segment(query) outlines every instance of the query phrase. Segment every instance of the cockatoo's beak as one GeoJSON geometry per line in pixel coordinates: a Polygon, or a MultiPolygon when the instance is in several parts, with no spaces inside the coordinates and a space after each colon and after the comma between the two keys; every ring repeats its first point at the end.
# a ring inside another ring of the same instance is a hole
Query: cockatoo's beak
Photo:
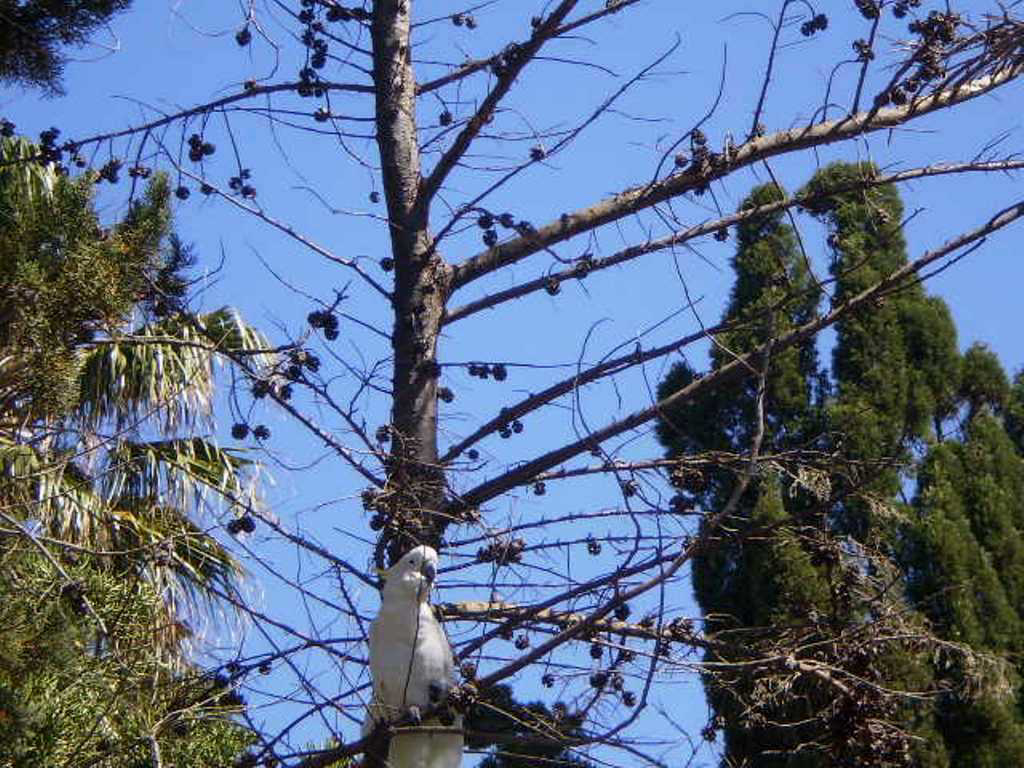
{"type": "Polygon", "coordinates": [[[427,562],[422,566],[421,571],[422,575],[426,578],[429,583],[433,583],[436,576],[436,570],[435,566],[431,563],[427,562]]]}

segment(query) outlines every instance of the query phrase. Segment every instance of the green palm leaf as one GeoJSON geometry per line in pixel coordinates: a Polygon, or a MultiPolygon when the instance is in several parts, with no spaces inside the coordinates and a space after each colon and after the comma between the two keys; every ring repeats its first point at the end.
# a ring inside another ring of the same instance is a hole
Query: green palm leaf
{"type": "Polygon", "coordinates": [[[100,342],[82,351],[82,371],[78,417],[93,429],[106,422],[124,430],[159,416],[161,430],[174,432],[183,428],[195,428],[199,423],[209,424],[213,403],[213,369],[218,356],[247,354],[259,366],[268,364],[270,356],[266,339],[245,323],[237,310],[224,307],[211,313],[172,318],[143,327],[128,335],[100,342]]]}
{"type": "Polygon", "coordinates": [[[165,614],[153,639],[168,660],[183,650],[184,628],[221,608],[213,592],[232,593],[243,569],[227,549],[192,520],[203,510],[251,505],[257,466],[254,462],[199,438],[148,442],[118,441],[105,452],[102,465],[84,471],[74,455],[38,451],[33,447],[0,439],[0,499],[20,519],[36,521],[41,539],[63,551],[86,550],[103,560],[114,572],[142,578],[162,596],[165,614]]]}
{"type": "Polygon", "coordinates": [[[34,159],[38,153],[36,146],[28,140],[18,137],[2,137],[0,141],[0,190],[11,198],[24,201],[39,202],[51,199],[59,179],[53,164],[42,165],[34,159]]]}
{"type": "Polygon", "coordinates": [[[270,364],[269,343],[260,333],[247,325],[236,310],[226,307],[207,314],[172,318],[144,326],[131,334],[101,342],[82,351],[79,418],[94,429],[105,423],[110,423],[121,429],[139,425],[148,419],[159,416],[161,430],[173,432],[185,428],[194,428],[200,423],[208,424],[212,408],[214,363],[221,357],[240,355],[249,356],[257,366],[270,364]]]}

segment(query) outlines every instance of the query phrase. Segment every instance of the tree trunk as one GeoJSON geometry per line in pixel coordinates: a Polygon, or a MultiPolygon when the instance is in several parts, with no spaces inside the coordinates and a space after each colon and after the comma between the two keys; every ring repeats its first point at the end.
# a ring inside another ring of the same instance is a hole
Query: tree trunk
{"type": "Polygon", "coordinates": [[[391,427],[392,445],[388,475],[389,484],[380,502],[387,521],[378,551],[378,560],[392,562],[415,544],[426,543],[436,547],[444,525],[436,515],[443,502],[443,475],[437,461],[437,395],[439,368],[436,362],[438,332],[448,289],[450,269],[434,250],[426,207],[418,205],[422,182],[415,110],[416,82],[411,60],[409,35],[412,0],[379,0],[375,5],[372,30],[376,89],[376,127],[395,269],[392,345],[394,354],[392,423],[391,427]]]}

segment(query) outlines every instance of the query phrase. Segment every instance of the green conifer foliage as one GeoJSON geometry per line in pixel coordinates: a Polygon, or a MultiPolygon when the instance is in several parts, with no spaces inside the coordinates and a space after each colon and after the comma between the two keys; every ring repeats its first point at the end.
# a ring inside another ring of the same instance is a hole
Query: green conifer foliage
{"type": "MultiPolygon", "coordinates": [[[[842,449],[849,457],[908,460],[910,448],[928,436],[936,413],[946,414],[954,401],[959,382],[959,365],[955,327],[944,301],[926,296],[920,284],[910,284],[887,298],[881,307],[845,317],[836,326],[837,336],[832,366],[835,395],[829,414],[830,427],[842,436],[842,449]]],[[[906,263],[906,244],[902,234],[903,207],[895,188],[889,186],[830,195],[830,190],[848,187],[853,179],[877,176],[877,171],[871,164],[835,164],[816,173],[803,192],[817,200],[807,208],[827,224],[833,255],[830,271],[835,279],[835,301],[840,302],[853,296],[906,263]]],[[[899,490],[899,472],[882,473],[872,485],[874,490],[891,496],[899,490]]]]}
{"type": "MultiPolygon", "coordinates": [[[[833,451],[838,459],[827,482],[829,498],[812,498],[786,477],[760,477],[749,488],[735,514],[693,562],[693,583],[709,636],[737,650],[708,652],[708,661],[729,661],[755,655],[758,642],[824,613],[837,626],[856,626],[875,610],[850,599],[843,572],[862,570],[866,562],[851,552],[890,556],[896,606],[907,600],[922,612],[918,626],[929,625],[939,638],[996,656],[976,661],[955,650],[924,656],[899,647],[882,650],[866,663],[891,689],[944,691],[929,702],[891,713],[917,735],[911,762],[919,768],[1024,764],[1021,742],[1022,709],[1017,705],[1022,628],[1024,469],[1019,452],[1024,426],[1024,372],[1010,384],[992,352],[978,344],[960,356],[949,308],[915,282],[893,291],[880,306],[838,322],[830,376],[819,370],[813,347],[774,356],[767,381],[764,453],[811,445],[833,451]],[[911,506],[900,495],[917,479],[918,491],[911,506]]],[[[741,226],[735,260],[736,282],[724,319],[732,323],[711,348],[712,367],[813,316],[820,296],[788,225],[777,215],[753,219],[741,226]]],[[[802,191],[807,209],[827,226],[835,302],[857,294],[906,262],[902,202],[890,186],[849,193],[852,180],[876,177],[874,166],[837,164],[820,170],[802,191]]],[[[831,704],[820,690],[794,688],[763,706],[753,724],[746,718],[758,681],[740,672],[707,676],[706,693],[725,734],[724,764],[776,768],[832,765],[843,749],[793,751],[796,744],[828,744],[843,723],[810,723],[810,718],[831,704]],[[773,728],[771,722],[797,722],[807,716],[808,727],[773,728]]],[[[746,451],[754,428],[754,380],[667,412],[658,431],[671,457],[706,451],[746,451]]],[[[701,478],[677,472],[680,487],[708,512],[722,508],[735,481],[732,473],[720,470],[701,478]]],[[[697,374],[688,364],[679,364],[662,383],[662,396],[688,383],[697,374]]],[[[757,188],[745,206],[776,197],[777,188],[757,188]]]]}
{"type": "Polygon", "coordinates": [[[58,560],[59,550],[52,551],[50,560],[23,537],[0,537],[0,675],[0,767],[5,768],[57,768],[92,765],[126,768],[152,764],[154,741],[165,766],[228,766],[251,741],[251,735],[233,719],[243,704],[230,681],[216,680],[193,667],[173,673],[153,652],[150,636],[162,616],[160,595],[144,582],[116,577],[88,557],[58,560]],[[98,634],[99,617],[107,634],[98,634]]]}
{"type": "MultiPolygon", "coordinates": [[[[985,403],[965,396],[968,415],[959,441],[946,441],[932,451],[922,465],[918,491],[914,501],[918,524],[911,528],[906,559],[909,595],[942,637],[1003,658],[1006,668],[972,669],[955,655],[940,659],[936,666],[941,682],[966,692],[946,694],[935,711],[936,723],[951,757],[948,765],[995,766],[1024,764],[1024,715],[1020,707],[1021,652],[1024,645],[1024,463],[993,408],[1005,395],[1006,387],[990,389],[994,398],[985,403]]],[[[1007,380],[1001,369],[987,365],[976,372],[990,381],[1007,380]]],[[[978,359],[977,350],[964,357],[978,359]]],[[[972,387],[965,394],[978,392],[972,387]]]]}
{"type": "Polygon", "coordinates": [[[83,46],[95,32],[108,23],[114,15],[130,7],[130,0],[0,0],[0,82],[40,88],[50,96],[63,93],[61,80],[66,60],[63,48],[83,46]]]}
{"type": "MultiPolygon", "coordinates": [[[[706,618],[706,631],[736,649],[709,651],[707,661],[738,661],[764,637],[760,630],[774,623],[796,621],[827,604],[829,590],[794,531],[812,510],[803,494],[789,494],[789,481],[769,476],[751,483],[732,520],[728,520],[712,546],[693,560],[693,578],[696,594],[706,618]]],[[[718,336],[710,354],[713,368],[814,317],[820,293],[799,250],[793,230],[779,212],[747,219],[737,230],[737,251],[733,260],[736,280],[725,316],[731,328],[718,336]]],[[[747,451],[753,435],[757,382],[749,378],[671,411],[658,423],[659,436],[673,457],[706,451],[747,451]]],[[[800,445],[820,431],[819,374],[816,350],[810,344],[791,348],[772,357],[766,384],[764,452],[782,450],[800,445]]],[[[707,682],[708,699],[724,724],[726,752],[733,760],[750,759],[766,748],[794,748],[805,735],[797,727],[784,732],[741,726],[738,715],[757,684],[756,674],[740,674],[707,682]]],[[[731,472],[713,471],[705,477],[687,473],[677,477],[680,489],[709,511],[722,507],[736,483],[731,472]]],[[[787,719],[801,719],[814,704],[798,693],[791,701],[768,707],[769,719],[785,710],[787,719]]],[[[693,370],[685,363],[676,365],[659,387],[661,397],[693,380],[693,370]]],[[[778,200],[783,193],[775,185],[756,188],[741,207],[746,210],[778,200]]],[[[776,766],[811,766],[810,757],[781,755],[761,764],[776,766]]]]}
{"type": "MultiPolygon", "coordinates": [[[[240,564],[210,532],[210,513],[249,512],[258,467],[237,449],[224,449],[194,430],[212,426],[213,362],[219,352],[245,351],[259,366],[267,342],[228,308],[197,316],[184,310],[188,251],[170,236],[169,190],[165,177],[157,175],[120,223],[101,230],[92,202],[91,178],[71,180],[31,160],[0,167],[0,628],[0,768],[56,766],[221,766],[230,765],[250,738],[234,719],[243,704],[226,681],[202,674],[188,657],[189,643],[221,593],[232,592],[241,576],[240,564]],[[217,499],[240,499],[237,510],[217,499]]],[[[3,140],[3,157],[23,160],[36,154],[29,142],[3,140]]]]}
{"type": "MultiPolygon", "coordinates": [[[[169,187],[166,177],[156,176],[122,223],[108,232],[100,227],[92,203],[93,185],[88,174],[74,181],[56,176],[50,165],[38,169],[34,164],[8,167],[0,176],[0,411],[17,411],[25,418],[62,416],[77,396],[78,364],[77,349],[90,341],[96,333],[120,327],[135,305],[145,298],[154,278],[165,265],[162,246],[170,222],[169,187]]],[[[0,162],[24,156],[27,141],[0,139],[0,162]]]]}

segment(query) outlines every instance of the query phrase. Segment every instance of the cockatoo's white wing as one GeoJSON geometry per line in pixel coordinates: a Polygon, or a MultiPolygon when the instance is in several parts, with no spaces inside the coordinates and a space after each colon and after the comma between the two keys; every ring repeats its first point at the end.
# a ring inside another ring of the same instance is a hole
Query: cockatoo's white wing
{"type": "MultiPolygon", "coordinates": [[[[374,692],[367,724],[383,719],[392,720],[410,711],[416,715],[445,698],[454,678],[454,665],[450,645],[427,600],[436,569],[437,556],[433,549],[423,546],[411,550],[384,574],[380,612],[371,626],[369,636],[369,660],[374,692]]],[[[398,732],[392,739],[389,757],[391,768],[458,768],[461,763],[463,740],[461,718],[457,718],[451,732],[431,733],[423,731],[398,732]]],[[[422,725],[443,728],[435,718],[422,725]]]]}

